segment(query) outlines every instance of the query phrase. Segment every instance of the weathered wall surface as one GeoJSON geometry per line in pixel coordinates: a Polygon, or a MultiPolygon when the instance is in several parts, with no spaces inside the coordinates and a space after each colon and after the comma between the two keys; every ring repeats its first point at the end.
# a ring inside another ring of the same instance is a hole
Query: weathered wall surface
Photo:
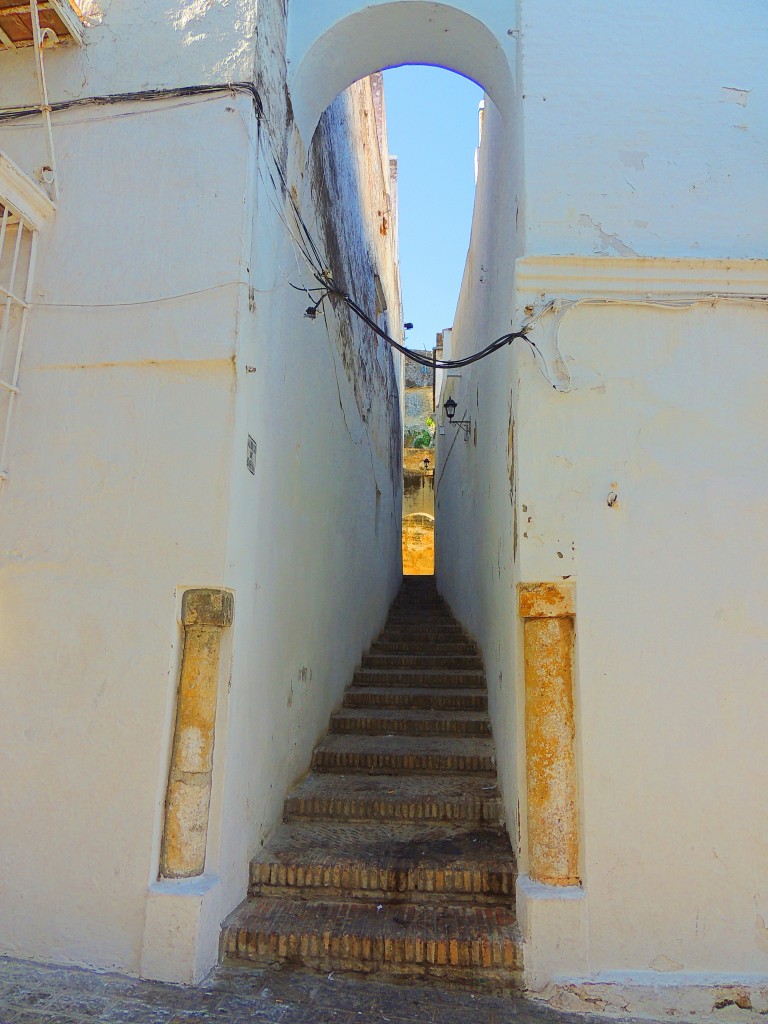
{"type": "Polygon", "coordinates": [[[659,0],[644,4],[641,18],[627,6],[618,11],[609,0],[597,0],[585,11],[556,0],[541,3],[522,0],[520,30],[526,169],[526,251],[530,253],[568,253],[631,256],[765,257],[766,249],[765,223],[768,218],[764,168],[764,142],[768,125],[764,54],[768,38],[768,12],[763,4],[701,5],[689,0],[670,6],[659,0]]]}
{"type": "Polygon", "coordinates": [[[768,280],[763,224],[768,196],[761,169],[766,163],[765,11],[651,4],[641,20],[597,2],[588,13],[554,2],[520,5],[518,146],[506,149],[517,128],[490,108],[486,116],[472,244],[452,337],[452,355],[463,355],[559,298],[565,305],[544,315],[532,335],[541,352],[538,358],[522,343],[445,381],[442,401],[453,393],[458,417],[473,419],[468,442],[447,423],[437,443],[437,568],[439,587],[482,646],[508,821],[518,840],[522,878],[518,899],[529,985],[554,997],[553,978],[566,1005],[657,1012],[684,1007],[712,1010],[727,975],[755,993],[765,981],[765,762],[756,725],[768,711],[759,678],[766,648],[764,547],[758,522],[768,499],[762,439],[768,427],[758,393],[766,371],[760,342],[768,280]],[[517,607],[518,582],[568,581],[575,585],[575,708],[580,887],[534,886],[524,880],[528,869],[522,625],[517,607]],[[513,228],[506,237],[492,221],[511,212],[513,228]],[[592,979],[588,987],[566,984],[567,978],[592,979]]]}
{"type": "MultiPolygon", "coordinates": [[[[125,105],[118,120],[93,112],[64,116],[57,125],[62,196],[56,219],[44,232],[8,458],[9,477],[0,491],[0,595],[5,712],[2,719],[3,806],[3,883],[0,946],[6,953],[137,970],[146,890],[152,869],[155,821],[174,696],[177,641],[176,587],[223,580],[235,408],[235,366],[243,234],[242,197],[230,189],[231,167],[245,165],[246,149],[240,114],[227,99],[195,107],[125,105]],[[179,163],[194,159],[194,173],[179,180],[179,163]],[[93,179],[112,183],[110,189],[93,190],[93,179]],[[201,135],[212,144],[200,153],[201,135]]],[[[11,131],[17,151],[37,129],[11,131]]]]}
{"type": "MultiPolygon", "coordinates": [[[[499,783],[505,796],[507,822],[515,847],[519,845],[517,805],[518,785],[519,702],[517,693],[515,565],[518,553],[511,513],[515,484],[514,449],[514,416],[511,409],[512,352],[505,348],[493,357],[445,376],[437,403],[445,433],[438,433],[435,475],[436,530],[436,569],[439,587],[458,617],[481,646],[485,663],[498,764],[499,783]],[[469,436],[447,421],[441,406],[451,395],[457,403],[456,419],[471,420],[469,436]]],[[[450,359],[476,351],[479,339],[495,338],[508,328],[513,313],[507,300],[513,285],[514,258],[523,238],[513,228],[523,223],[523,187],[518,134],[522,121],[504,122],[494,106],[487,106],[470,250],[451,337],[450,359]]]]}
{"type": "MultiPolygon", "coordinates": [[[[558,344],[567,366],[594,374],[592,381],[559,394],[543,378],[527,353],[519,353],[517,399],[520,579],[575,579],[578,679],[575,694],[582,816],[580,869],[588,902],[588,948],[591,971],[707,972],[765,975],[766,955],[759,938],[766,908],[764,843],[766,764],[760,753],[760,726],[768,710],[760,667],[768,640],[765,548],[760,526],[768,500],[764,444],[768,418],[760,395],[768,366],[760,338],[766,311],[757,304],[726,299],[680,308],[655,304],[576,305],[562,322],[558,344]],[[631,926],[615,914],[617,902],[632,907],[631,926]],[[726,333],[740,340],[726,355],[721,344],[726,333]]],[[[642,292],[678,268],[628,261],[627,282],[642,292]]],[[[583,288],[591,266],[575,260],[576,288],[583,288]]]]}
{"type": "MultiPolygon", "coordinates": [[[[389,310],[381,320],[393,332],[402,321],[390,238],[374,225],[387,200],[389,160],[380,155],[369,84],[339,99],[326,117],[307,174],[303,146],[295,143],[284,86],[282,1],[264,2],[253,25],[252,5],[215,5],[123,12],[107,3],[83,50],[60,49],[47,56],[52,103],[75,96],[247,77],[256,63],[268,118],[260,124],[248,93],[79,107],[53,116],[62,194],[54,221],[44,231],[5,482],[0,493],[0,627],[7,692],[2,723],[3,804],[1,950],[16,955],[94,965],[180,980],[199,978],[215,960],[220,921],[245,895],[248,858],[280,815],[285,788],[306,769],[311,750],[361,653],[380,627],[400,574],[400,423],[396,373],[388,353],[332,309],[313,323],[302,316],[310,300],[288,284],[315,284],[299,264],[280,215],[296,226],[274,167],[281,161],[306,219],[327,253],[342,250],[344,283],[367,306],[378,272],[389,310]],[[234,591],[235,619],[222,648],[206,873],[199,881],[156,883],[180,653],[179,600],[184,588],[218,586],[234,591]],[[254,441],[253,474],[245,463],[254,441]]],[[[42,129],[34,119],[0,127],[0,145],[28,172],[40,164],[42,129]]],[[[32,53],[0,55],[5,104],[20,105],[34,100],[32,53]]]]}

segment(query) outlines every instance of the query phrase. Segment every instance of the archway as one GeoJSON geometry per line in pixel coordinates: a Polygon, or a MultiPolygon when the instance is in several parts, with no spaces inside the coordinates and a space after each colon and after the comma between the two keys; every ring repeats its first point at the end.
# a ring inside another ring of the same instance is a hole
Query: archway
{"type": "Polygon", "coordinates": [[[378,70],[409,64],[427,64],[453,70],[481,85],[504,117],[508,114],[514,93],[514,40],[509,27],[491,26],[475,16],[484,5],[480,2],[461,5],[427,2],[423,0],[382,0],[362,6],[353,0],[335,4],[319,4],[314,0],[294,0],[290,8],[288,45],[289,87],[295,120],[304,142],[308,146],[321,115],[337,95],[354,82],[378,70]]]}

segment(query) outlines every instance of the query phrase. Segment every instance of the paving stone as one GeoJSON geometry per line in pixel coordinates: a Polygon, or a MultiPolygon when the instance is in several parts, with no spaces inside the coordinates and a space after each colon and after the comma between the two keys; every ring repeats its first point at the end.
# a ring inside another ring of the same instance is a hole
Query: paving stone
{"type": "Polygon", "coordinates": [[[331,1024],[481,1024],[607,1024],[607,1017],[556,1012],[545,1005],[516,997],[503,997],[411,984],[393,984],[331,974],[317,975],[285,968],[280,970],[224,965],[199,987],[169,985],[72,968],[56,967],[0,958],[0,1024],[93,1024],[129,1024],[123,1013],[128,1000],[116,993],[132,992],[131,1009],[138,1024],[153,1024],[159,1011],[160,992],[169,1006],[180,999],[187,1008],[166,1017],[166,1024],[192,1024],[196,1022],[227,1024],[318,1024],[324,1020],[331,1024]],[[107,992],[100,1018],[64,1012],[55,1007],[67,994],[79,999],[86,988],[107,992]],[[2,997],[12,979],[28,990],[48,988],[53,998],[43,1009],[12,1006],[2,997]]]}

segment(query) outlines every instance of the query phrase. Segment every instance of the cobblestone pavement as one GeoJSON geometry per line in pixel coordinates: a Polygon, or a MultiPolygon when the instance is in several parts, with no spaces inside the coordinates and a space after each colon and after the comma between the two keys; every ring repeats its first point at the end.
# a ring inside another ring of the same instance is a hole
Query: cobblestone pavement
{"type": "Polygon", "coordinates": [[[525,1000],[415,986],[383,984],[364,980],[313,975],[287,969],[220,968],[199,987],[175,986],[73,968],[46,966],[0,957],[0,1024],[190,1024],[216,1021],[225,1024],[421,1024],[593,1024],[606,1018],[560,1013],[525,1000]]]}

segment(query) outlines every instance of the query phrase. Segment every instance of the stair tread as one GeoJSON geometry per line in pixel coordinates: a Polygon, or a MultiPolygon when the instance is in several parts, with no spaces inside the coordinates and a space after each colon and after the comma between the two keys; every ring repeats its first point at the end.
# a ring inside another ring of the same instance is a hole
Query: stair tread
{"type": "Polygon", "coordinates": [[[353,720],[362,718],[379,721],[403,721],[426,722],[430,721],[453,722],[489,722],[488,714],[484,711],[434,709],[384,708],[368,707],[366,708],[342,708],[332,714],[332,720],[353,720]]]}
{"type": "Polygon", "coordinates": [[[399,695],[415,698],[420,697],[440,698],[445,697],[453,699],[463,697],[478,698],[478,688],[462,687],[443,688],[435,686],[420,686],[402,687],[384,685],[378,686],[357,686],[353,684],[345,690],[345,695],[372,697],[376,695],[386,698],[399,695]]]}
{"type": "Polygon", "coordinates": [[[438,669],[421,668],[417,669],[403,668],[370,668],[362,667],[357,670],[355,674],[356,679],[361,676],[383,675],[394,680],[398,678],[424,678],[438,682],[442,679],[453,676],[469,677],[484,681],[484,674],[482,669],[464,669],[454,670],[442,668],[438,669]]]}
{"type": "Polygon", "coordinates": [[[461,800],[498,799],[499,795],[496,784],[460,773],[440,777],[413,775],[394,779],[390,776],[331,775],[311,773],[289,793],[288,799],[299,798],[306,799],[337,795],[353,798],[385,799],[389,797],[399,800],[426,798],[437,800],[461,800]]]}
{"type": "Polygon", "coordinates": [[[452,754],[494,756],[494,744],[492,739],[479,737],[464,737],[381,735],[372,736],[351,734],[328,734],[316,746],[316,751],[355,752],[401,752],[409,754],[415,751],[431,754],[452,754]]]}
{"type": "Polygon", "coordinates": [[[267,863],[343,865],[352,863],[386,867],[438,866],[447,870],[471,864],[491,865],[509,871],[514,871],[513,854],[508,837],[500,827],[469,825],[435,825],[379,822],[369,823],[305,822],[284,822],[278,828],[262,851],[252,860],[252,864],[267,863]]]}
{"type": "Polygon", "coordinates": [[[397,939],[416,936],[428,941],[442,941],[448,939],[520,942],[515,913],[509,908],[440,903],[384,904],[364,901],[348,902],[325,901],[297,902],[289,897],[260,897],[245,901],[223,925],[227,931],[250,930],[289,935],[295,935],[308,932],[338,934],[353,934],[397,939]]]}

